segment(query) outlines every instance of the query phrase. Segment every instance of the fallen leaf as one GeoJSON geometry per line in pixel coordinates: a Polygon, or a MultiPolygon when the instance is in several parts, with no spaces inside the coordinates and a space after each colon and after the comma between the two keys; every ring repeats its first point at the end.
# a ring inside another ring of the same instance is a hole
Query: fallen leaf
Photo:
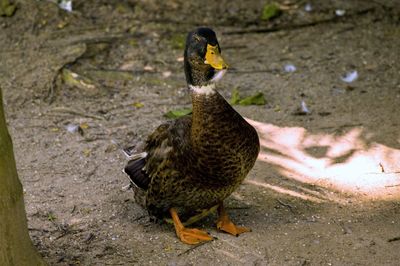
{"type": "Polygon", "coordinates": [[[68,69],[64,68],[62,71],[62,78],[64,83],[69,86],[74,87],[85,90],[89,89],[90,90],[96,89],[96,87],[91,80],[76,73],[75,73],[68,69]]]}
{"type": "Polygon", "coordinates": [[[146,65],[146,67],[145,65],[143,69],[146,71],[153,71],[154,69],[155,68],[149,65],[146,65]]]}
{"type": "Polygon", "coordinates": [[[144,107],[144,104],[140,102],[136,102],[132,104],[133,106],[137,108],[141,108],[144,107]]]}
{"type": "Polygon", "coordinates": [[[264,96],[262,92],[259,92],[254,95],[246,97],[247,98],[242,99],[239,101],[239,105],[247,106],[248,105],[264,105],[266,102],[264,96]]]}
{"type": "Polygon", "coordinates": [[[171,119],[175,119],[192,113],[192,109],[190,108],[181,108],[183,109],[179,109],[171,110],[164,115],[166,117],[171,119]]]}
{"type": "Polygon", "coordinates": [[[167,78],[171,76],[172,72],[170,71],[165,71],[163,72],[162,73],[163,77],[167,78]]]}
{"type": "Polygon", "coordinates": [[[10,17],[14,14],[16,10],[16,6],[12,4],[10,4],[8,0],[2,0],[4,1],[0,1],[0,16],[5,16],[10,17]]]}
{"type": "Polygon", "coordinates": [[[69,24],[68,21],[60,21],[62,22],[58,23],[57,28],[59,29],[63,29],[64,28],[69,24]]]}
{"type": "Polygon", "coordinates": [[[109,153],[117,150],[118,148],[118,146],[114,144],[111,144],[107,146],[105,150],[106,153],[109,153]]]}
{"type": "Polygon", "coordinates": [[[83,150],[83,153],[85,157],[89,157],[91,153],[91,150],[87,148],[83,150]]]}
{"type": "Polygon", "coordinates": [[[88,129],[89,127],[88,123],[86,122],[82,123],[80,125],[81,130],[82,129],[88,129]]]}
{"type": "Polygon", "coordinates": [[[240,101],[240,97],[239,92],[237,88],[236,88],[232,91],[232,95],[230,100],[230,104],[233,105],[238,104],[240,101]]]}
{"type": "Polygon", "coordinates": [[[264,5],[263,10],[261,16],[261,20],[265,20],[266,21],[276,17],[280,15],[281,13],[281,11],[279,7],[276,3],[266,3],[268,4],[264,5]]]}

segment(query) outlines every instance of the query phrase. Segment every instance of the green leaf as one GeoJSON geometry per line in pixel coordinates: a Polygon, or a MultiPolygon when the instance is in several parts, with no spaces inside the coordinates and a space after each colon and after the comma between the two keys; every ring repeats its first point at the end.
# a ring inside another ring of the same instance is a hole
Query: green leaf
{"type": "Polygon", "coordinates": [[[230,103],[231,105],[235,105],[239,103],[240,101],[240,97],[239,92],[237,88],[235,88],[232,92],[232,97],[231,95],[230,103]]]}
{"type": "Polygon", "coordinates": [[[276,3],[268,3],[264,5],[263,10],[261,16],[261,20],[263,20],[267,21],[280,15],[281,13],[281,11],[279,7],[276,3]]]}
{"type": "Polygon", "coordinates": [[[239,105],[244,105],[242,106],[251,105],[264,105],[266,102],[264,96],[262,92],[259,92],[254,95],[246,97],[247,98],[242,99],[239,101],[239,105]]]}
{"type": "Polygon", "coordinates": [[[132,104],[133,106],[137,108],[141,108],[144,107],[144,104],[140,102],[136,102],[132,104]]]}
{"type": "Polygon", "coordinates": [[[190,108],[181,108],[183,109],[179,109],[171,110],[165,114],[163,115],[166,117],[171,119],[175,119],[192,113],[192,109],[190,108]]]}
{"type": "Polygon", "coordinates": [[[0,0],[0,16],[5,16],[9,17],[13,15],[16,10],[16,6],[12,4],[7,0],[0,0]]]}
{"type": "Polygon", "coordinates": [[[248,105],[264,105],[266,102],[263,93],[259,92],[251,96],[245,97],[246,98],[241,98],[239,92],[237,88],[236,88],[232,91],[232,95],[230,101],[229,101],[231,105],[235,105],[237,104],[245,106],[248,105]]]}

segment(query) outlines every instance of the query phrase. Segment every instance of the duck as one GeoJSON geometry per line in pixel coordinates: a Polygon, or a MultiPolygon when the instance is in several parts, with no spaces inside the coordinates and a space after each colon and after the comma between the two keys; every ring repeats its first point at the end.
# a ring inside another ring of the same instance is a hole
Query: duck
{"type": "Polygon", "coordinates": [[[249,228],[235,225],[231,220],[224,206],[224,200],[238,188],[254,165],[260,149],[259,138],[256,131],[225,99],[216,89],[216,83],[221,79],[229,68],[221,54],[221,49],[214,31],[210,28],[200,27],[188,33],[184,53],[184,69],[187,85],[192,102],[192,113],[174,120],[168,121],[157,127],[148,137],[142,150],[136,154],[132,155],[124,170],[135,189],[135,197],[146,208],[150,215],[161,219],[172,221],[177,237],[184,243],[193,245],[213,240],[213,237],[203,230],[187,227],[191,224],[216,211],[218,215],[216,225],[218,230],[235,236],[251,231],[249,228]]]}

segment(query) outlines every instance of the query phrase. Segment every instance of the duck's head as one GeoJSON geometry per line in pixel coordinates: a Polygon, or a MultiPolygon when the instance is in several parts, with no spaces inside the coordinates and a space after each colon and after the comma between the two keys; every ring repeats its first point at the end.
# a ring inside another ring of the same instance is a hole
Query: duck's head
{"type": "Polygon", "coordinates": [[[223,59],[221,55],[221,51],[215,32],[209,28],[197,28],[197,29],[189,33],[186,40],[186,45],[184,55],[184,66],[186,78],[189,87],[206,87],[220,79],[226,71],[228,66],[223,59]]]}

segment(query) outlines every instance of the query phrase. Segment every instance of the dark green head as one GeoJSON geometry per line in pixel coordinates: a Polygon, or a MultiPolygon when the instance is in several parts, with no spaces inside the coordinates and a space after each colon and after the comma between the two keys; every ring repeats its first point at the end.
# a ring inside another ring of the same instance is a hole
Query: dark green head
{"type": "Polygon", "coordinates": [[[186,45],[184,55],[184,66],[187,83],[192,86],[206,86],[213,82],[217,76],[218,72],[223,71],[228,67],[221,56],[221,51],[215,32],[209,28],[205,28],[201,27],[189,33],[186,40],[186,45]]]}

